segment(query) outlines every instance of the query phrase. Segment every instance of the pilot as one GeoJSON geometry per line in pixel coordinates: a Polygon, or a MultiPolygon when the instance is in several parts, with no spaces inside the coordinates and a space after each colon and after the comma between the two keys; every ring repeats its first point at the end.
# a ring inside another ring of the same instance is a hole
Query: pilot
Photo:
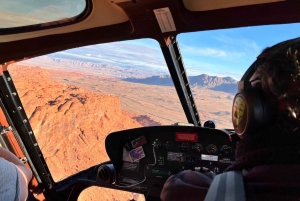
{"type": "Polygon", "coordinates": [[[28,184],[32,177],[32,173],[30,169],[25,166],[16,156],[7,150],[1,147],[0,148],[0,200],[3,201],[24,201],[27,199],[28,195],[28,184]]]}
{"type": "MultiPolygon", "coordinates": [[[[300,38],[283,42],[266,49],[258,56],[256,60],[245,73],[238,85],[239,90],[235,97],[233,104],[232,118],[235,131],[240,137],[237,147],[236,156],[236,161],[227,168],[226,171],[242,171],[243,183],[248,187],[248,191],[245,189],[246,197],[252,200],[300,200],[300,87],[300,38]]],[[[178,173],[168,178],[164,186],[160,196],[162,201],[197,201],[204,200],[211,183],[214,177],[209,170],[202,170],[202,172],[187,170],[178,173]]]]}

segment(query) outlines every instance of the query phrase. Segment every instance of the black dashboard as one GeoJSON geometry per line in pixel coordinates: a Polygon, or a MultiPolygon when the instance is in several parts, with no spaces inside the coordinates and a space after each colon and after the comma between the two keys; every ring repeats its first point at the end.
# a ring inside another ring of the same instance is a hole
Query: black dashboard
{"type": "Polygon", "coordinates": [[[155,127],[148,127],[126,130],[112,133],[107,136],[105,143],[107,153],[111,160],[111,164],[100,166],[98,170],[97,179],[100,182],[107,179],[107,172],[113,172],[114,177],[110,177],[108,182],[113,184],[117,187],[144,193],[146,196],[146,200],[159,200],[159,196],[164,183],[168,177],[180,171],[189,169],[197,171],[200,167],[205,167],[217,174],[222,173],[235,159],[236,142],[233,141],[230,133],[222,130],[201,127],[181,126],[159,126],[155,127]]]}

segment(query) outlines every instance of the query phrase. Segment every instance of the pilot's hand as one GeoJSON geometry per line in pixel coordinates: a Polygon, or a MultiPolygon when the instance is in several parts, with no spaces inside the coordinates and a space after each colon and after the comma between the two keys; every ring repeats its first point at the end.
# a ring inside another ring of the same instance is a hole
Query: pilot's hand
{"type": "Polygon", "coordinates": [[[164,185],[163,189],[161,193],[160,197],[162,201],[199,201],[204,200],[205,197],[207,193],[209,187],[215,175],[212,173],[208,171],[203,173],[195,171],[187,170],[186,171],[182,171],[168,178],[168,179],[164,185]]]}

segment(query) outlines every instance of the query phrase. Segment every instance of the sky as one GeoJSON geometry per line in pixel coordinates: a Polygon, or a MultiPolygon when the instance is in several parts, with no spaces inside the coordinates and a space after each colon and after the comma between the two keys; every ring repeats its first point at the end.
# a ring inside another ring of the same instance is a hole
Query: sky
{"type": "MultiPolygon", "coordinates": [[[[255,60],[262,50],[282,41],[298,37],[300,32],[300,23],[298,24],[288,24],[248,27],[197,32],[180,34],[177,37],[187,73],[189,76],[194,75],[206,74],[214,76],[226,77],[229,76],[237,80],[239,80],[247,69],[255,60]]],[[[168,74],[168,70],[161,51],[158,42],[152,39],[140,39],[134,40],[88,46],[80,48],[68,50],[60,53],[66,55],[72,55],[81,59],[101,62],[124,67],[131,67],[159,72],[162,74],[168,74]]]]}
{"type": "Polygon", "coordinates": [[[278,25],[258,26],[228,29],[182,34],[178,36],[181,52],[182,53],[187,71],[191,74],[198,74],[201,70],[210,75],[225,76],[229,76],[239,80],[246,70],[255,60],[258,55],[266,48],[285,40],[292,39],[300,36],[300,23],[295,24],[284,24],[278,25]]]}

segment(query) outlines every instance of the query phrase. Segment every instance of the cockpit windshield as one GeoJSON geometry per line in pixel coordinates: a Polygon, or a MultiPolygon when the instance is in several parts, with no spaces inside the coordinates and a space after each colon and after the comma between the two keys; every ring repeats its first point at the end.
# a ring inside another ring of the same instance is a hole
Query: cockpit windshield
{"type": "MultiPolygon", "coordinates": [[[[171,125],[178,122],[188,123],[158,42],[151,39],[140,39],[136,40],[86,46],[54,53],[11,64],[8,69],[11,75],[41,150],[54,180],[59,181],[73,174],[105,161],[109,160],[105,150],[105,138],[111,132],[147,126],[171,125]]],[[[231,111],[233,98],[237,90],[237,83],[245,71],[264,48],[284,40],[297,37],[300,31],[299,24],[249,27],[179,34],[177,38],[202,125],[206,120],[213,120],[219,129],[225,128],[232,129],[231,111]]],[[[124,200],[133,199],[127,196],[119,195],[124,200]]],[[[142,196],[138,199],[138,195],[134,195],[136,200],[143,200],[142,196]]],[[[110,192],[110,198],[117,198],[110,192]]]]}
{"type": "Polygon", "coordinates": [[[179,34],[177,38],[183,58],[194,98],[199,112],[202,124],[207,120],[211,120],[216,123],[216,127],[220,129],[225,128],[233,128],[232,124],[231,115],[232,103],[234,96],[237,91],[237,84],[246,70],[248,69],[262,50],[279,42],[297,37],[299,38],[298,31],[300,31],[299,24],[288,24],[286,25],[275,25],[248,27],[229,29],[196,32],[179,34]]]}
{"type": "Polygon", "coordinates": [[[58,181],[68,176],[109,159],[106,154],[104,142],[106,137],[109,133],[126,129],[148,126],[170,125],[179,122],[186,122],[186,118],[171,79],[164,59],[157,42],[149,39],[94,45],[68,50],[34,58],[10,65],[9,69],[32,127],[50,170],[55,181],[58,181]],[[76,168],[72,167],[76,163],[76,168]]]}

